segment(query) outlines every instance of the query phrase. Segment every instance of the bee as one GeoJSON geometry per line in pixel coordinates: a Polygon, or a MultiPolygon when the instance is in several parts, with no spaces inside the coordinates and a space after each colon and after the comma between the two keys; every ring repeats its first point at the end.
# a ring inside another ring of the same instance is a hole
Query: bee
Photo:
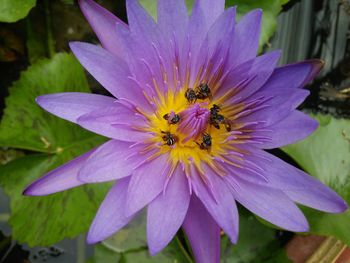
{"type": "Polygon", "coordinates": [[[197,100],[197,97],[196,92],[192,89],[187,89],[186,93],[185,91],[185,96],[188,101],[188,102],[193,103],[197,100]]]}
{"type": "Polygon", "coordinates": [[[211,95],[211,91],[208,85],[209,84],[203,83],[201,84],[200,84],[196,90],[196,95],[197,99],[201,99],[203,100],[209,98],[211,95]]]}
{"type": "Polygon", "coordinates": [[[220,109],[220,107],[218,105],[214,104],[213,105],[210,109],[210,111],[212,114],[216,114],[219,113],[220,109]]]}
{"type": "Polygon", "coordinates": [[[215,128],[220,129],[220,124],[225,122],[225,117],[223,115],[219,114],[220,108],[220,107],[215,104],[210,109],[210,124],[214,126],[215,128]]]}
{"type": "Polygon", "coordinates": [[[176,140],[176,136],[175,136],[169,132],[166,132],[162,131],[160,132],[165,135],[162,136],[162,138],[165,143],[165,145],[171,146],[175,144],[177,139],[176,140]]]}
{"type": "Polygon", "coordinates": [[[199,145],[200,149],[205,150],[209,150],[212,145],[212,139],[210,135],[206,133],[204,133],[202,138],[202,142],[199,144],[200,143],[196,143],[199,145]]]}
{"type": "Polygon", "coordinates": [[[162,117],[170,123],[168,124],[175,124],[179,122],[180,120],[180,116],[179,114],[171,113],[170,114],[166,114],[162,117]]]}

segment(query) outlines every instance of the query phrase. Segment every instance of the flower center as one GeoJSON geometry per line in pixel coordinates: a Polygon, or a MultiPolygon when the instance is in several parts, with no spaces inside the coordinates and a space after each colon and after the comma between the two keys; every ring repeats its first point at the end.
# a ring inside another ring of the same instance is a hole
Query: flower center
{"type": "Polygon", "coordinates": [[[229,126],[229,120],[225,118],[225,111],[221,107],[213,102],[211,96],[210,89],[207,84],[202,84],[196,89],[184,89],[174,92],[169,91],[165,96],[159,99],[156,112],[152,116],[148,116],[150,123],[149,130],[154,134],[153,143],[159,147],[161,153],[170,152],[171,162],[176,163],[180,162],[185,164],[194,163],[199,167],[201,162],[204,161],[208,163],[212,163],[213,157],[218,156],[226,152],[227,146],[226,140],[231,135],[229,126]]]}
{"type": "MultiPolygon", "coordinates": [[[[210,117],[210,111],[206,108],[202,108],[200,104],[198,102],[192,106],[190,106],[179,114],[181,121],[177,128],[177,132],[186,136],[181,142],[185,143],[190,140],[198,140],[201,135],[205,133],[208,125],[208,121],[210,117]]],[[[204,102],[202,106],[205,106],[204,102]]]]}

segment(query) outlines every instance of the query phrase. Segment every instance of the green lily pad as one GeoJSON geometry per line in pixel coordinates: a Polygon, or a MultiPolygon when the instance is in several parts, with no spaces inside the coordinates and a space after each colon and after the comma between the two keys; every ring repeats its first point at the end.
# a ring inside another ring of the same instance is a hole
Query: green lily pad
{"type": "Polygon", "coordinates": [[[274,262],[285,263],[290,262],[287,257],[285,251],[280,243],[276,238],[277,234],[277,230],[265,226],[258,221],[256,217],[244,209],[240,209],[239,238],[237,244],[233,245],[227,236],[222,237],[221,242],[221,259],[223,263],[261,262],[274,262]]]}
{"type": "Polygon", "coordinates": [[[22,73],[20,78],[10,89],[10,94],[6,101],[6,107],[3,118],[0,124],[0,146],[36,151],[41,153],[24,156],[0,167],[0,184],[10,198],[11,214],[9,222],[12,227],[14,239],[32,246],[53,244],[67,237],[73,237],[87,230],[100,203],[110,185],[103,184],[84,186],[48,196],[38,197],[26,197],[21,194],[27,185],[47,172],[98,145],[105,141],[105,139],[82,129],[78,126],[54,116],[41,109],[35,102],[35,98],[39,95],[58,92],[72,91],[89,92],[89,90],[83,69],[71,54],[57,54],[50,60],[43,60],[32,66],[22,73]]]}
{"type": "Polygon", "coordinates": [[[0,22],[15,22],[22,18],[26,17],[29,12],[36,4],[36,0],[0,0],[0,22]]]}
{"type": "Polygon", "coordinates": [[[260,46],[266,44],[275,31],[277,27],[277,17],[280,12],[282,8],[282,5],[286,4],[290,0],[263,0],[265,1],[257,0],[227,0],[225,5],[229,6],[236,5],[237,7],[238,17],[239,17],[252,10],[260,7],[263,11],[263,15],[262,28],[260,39],[260,46]]]}
{"type": "Polygon", "coordinates": [[[106,243],[96,245],[94,249],[94,256],[87,262],[92,263],[117,262],[120,263],[135,263],[133,262],[142,263],[176,263],[174,262],[183,263],[193,263],[193,260],[188,256],[186,257],[183,253],[183,248],[179,241],[175,238],[168,246],[155,256],[150,256],[147,247],[141,247],[137,249],[132,249],[121,253],[117,250],[116,250],[111,246],[106,246],[106,243]]]}
{"type": "Polygon", "coordinates": [[[147,247],[146,234],[146,211],[144,211],[133,219],[127,226],[120,230],[114,235],[108,239],[102,242],[105,246],[110,248],[117,252],[122,253],[131,250],[139,249],[141,247],[147,247]]]}
{"type": "MultiPolygon", "coordinates": [[[[330,116],[324,115],[316,115],[315,118],[319,121],[320,126],[316,132],[305,140],[283,148],[284,151],[297,161],[300,166],[309,173],[328,185],[344,198],[350,204],[350,120],[342,119],[336,119],[330,116]]],[[[305,208],[304,210],[310,224],[311,232],[317,234],[334,236],[340,239],[350,245],[350,212],[349,210],[342,214],[328,214],[305,208]]]]}

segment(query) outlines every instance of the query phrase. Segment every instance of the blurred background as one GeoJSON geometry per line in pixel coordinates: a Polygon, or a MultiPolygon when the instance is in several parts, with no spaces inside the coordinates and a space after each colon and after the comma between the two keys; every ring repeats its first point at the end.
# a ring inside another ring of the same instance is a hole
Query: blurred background
{"type": "MultiPolygon", "coordinates": [[[[95,246],[85,244],[85,234],[97,208],[110,185],[103,184],[75,189],[47,197],[28,198],[21,195],[25,185],[57,166],[103,142],[103,138],[84,131],[78,127],[43,112],[34,102],[35,97],[41,94],[69,91],[79,91],[106,94],[101,86],[85,72],[69,52],[68,43],[74,40],[99,43],[79,9],[77,2],[69,0],[0,0],[0,229],[0,263],[35,262],[147,262],[191,262],[191,252],[182,233],[160,254],[153,258],[148,256],[143,215],[110,239],[95,246]]],[[[282,48],[281,65],[311,58],[319,58],[325,61],[325,67],[316,80],[307,87],[312,92],[301,109],[310,114],[320,122],[320,127],[314,135],[300,143],[270,152],[308,172],[333,188],[350,203],[350,0],[227,0],[227,5],[237,5],[240,16],[253,8],[263,8],[264,12],[260,52],[282,48]]],[[[311,225],[310,235],[298,235],[277,229],[240,207],[240,236],[238,245],[232,246],[226,237],[222,236],[222,262],[334,262],[341,263],[350,262],[350,212],[340,215],[326,215],[303,207],[311,225]]],[[[127,22],[124,0],[100,0],[96,1],[127,22]]],[[[150,13],[155,16],[155,0],[140,0],[150,13]]],[[[189,7],[193,1],[187,0],[189,7]]]]}

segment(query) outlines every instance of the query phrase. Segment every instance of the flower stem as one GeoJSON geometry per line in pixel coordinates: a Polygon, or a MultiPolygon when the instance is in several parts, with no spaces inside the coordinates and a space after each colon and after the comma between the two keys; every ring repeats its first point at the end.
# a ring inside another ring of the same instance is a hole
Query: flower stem
{"type": "Polygon", "coordinates": [[[184,255],[189,263],[194,263],[193,259],[191,257],[187,251],[184,247],[180,240],[178,236],[176,234],[175,239],[179,246],[181,250],[181,251],[184,255]]]}

